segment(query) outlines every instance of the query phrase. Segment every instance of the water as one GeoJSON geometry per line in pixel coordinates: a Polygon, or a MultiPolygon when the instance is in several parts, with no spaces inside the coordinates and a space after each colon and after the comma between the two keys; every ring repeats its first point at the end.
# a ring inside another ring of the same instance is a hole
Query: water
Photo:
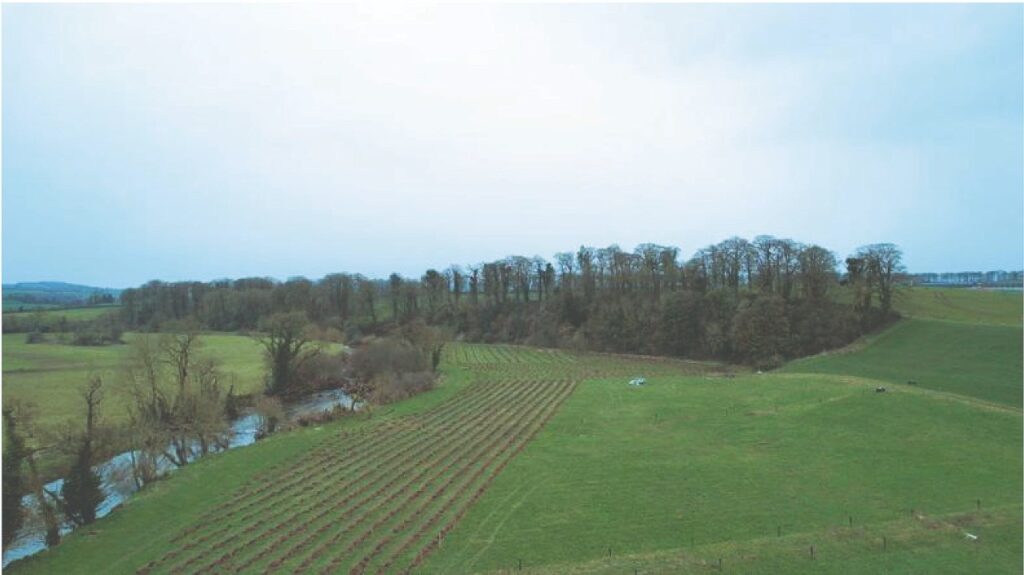
{"type": "MultiPolygon", "coordinates": [[[[131,473],[133,453],[129,451],[121,453],[94,467],[102,480],[102,489],[105,497],[97,510],[97,518],[107,516],[138,489],[131,473]]],[[[44,527],[37,511],[38,503],[34,494],[23,497],[23,504],[27,511],[26,523],[11,546],[3,553],[2,568],[16,560],[27,557],[46,549],[44,527]]],[[[285,414],[292,420],[305,416],[316,415],[340,406],[351,409],[353,401],[340,390],[327,390],[307,397],[285,406],[285,414]]],[[[260,416],[253,412],[249,412],[234,421],[231,426],[231,435],[226,449],[246,446],[255,443],[260,424],[260,416]]],[[[162,473],[172,471],[177,466],[162,457],[157,463],[158,471],[162,473]]],[[[46,490],[59,494],[64,479],[58,479],[46,484],[46,490]]],[[[64,522],[60,529],[62,537],[74,530],[74,524],[64,522]]],[[[192,460],[202,456],[197,454],[192,460]]]]}

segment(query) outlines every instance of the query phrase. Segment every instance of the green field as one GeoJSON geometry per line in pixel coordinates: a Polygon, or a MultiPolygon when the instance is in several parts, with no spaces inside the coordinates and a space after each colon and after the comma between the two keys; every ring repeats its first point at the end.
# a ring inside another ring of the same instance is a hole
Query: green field
{"type": "Polygon", "coordinates": [[[60,307],[60,304],[44,303],[28,303],[19,301],[4,299],[2,302],[2,308],[4,313],[13,312],[26,312],[36,310],[47,310],[60,307]]]}
{"type": "Polygon", "coordinates": [[[888,384],[907,385],[907,381],[914,381],[921,387],[960,394],[1019,407],[1024,403],[1021,381],[1024,338],[1019,327],[912,319],[902,321],[854,351],[830,353],[793,362],[783,368],[783,372],[846,374],[876,379],[888,384]]]}
{"type": "MultiPolygon", "coordinates": [[[[12,566],[14,573],[336,572],[407,573],[519,572],[538,573],[673,573],[722,571],[749,573],[1019,573],[1024,568],[1022,538],[1021,330],[1004,304],[991,304],[991,292],[971,292],[956,311],[944,313],[933,304],[934,292],[913,290],[906,294],[917,314],[844,350],[792,363],[777,372],[759,374],[719,364],[622,355],[582,354],[509,345],[449,344],[445,350],[442,383],[433,392],[331,424],[277,436],[256,445],[207,458],[133,499],[121,510],[53,550],[12,566]],[[625,383],[642,374],[649,382],[639,389],[625,383]],[[963,321],[963,308],[980,310],[973,321],[963,321]]],[[[22,344],[13,366],[43,368],[53,359],[22,344]]],[[[211,346],[245,366],[245,344],[221,335],[211,346]]],[[[64,350],[67,366],[81,365],[88,351],[64,350]]]]}
{"type": "Polygon", "coordinates": [[[868,337],[848,348],[792,362],[783,368],[782,372],[846,374],[876,379],[891,384],[906,385],[910,381],[929,389],[960,394],[1018,407],[1024,405],[1022,374],[1024,370],[1024,330],[1021,326],[1021,293],[964,289],[916,288],[899,293],[897,304],[900,311],[910,317],[880,334],[868,337]]]}
{"type": "Polygon", "coordinates": [[[992,290],[961,288],[912,288],[897,292],[895,299],[895,308],[908,317],[1011,326],[1022,326],[1022,292],[1018,290],[992,290]]]}
{"type": "MultiPolygon", "coordinates": [[[[118,345],[91,347],[49,343],[26,344],[26,334],[3,334],[3,400],[16,399],[35,403],[39,425],[48,427],[81,417],[81,400],[78,393],[92,374],[100,376],[108,389],[102,407],[102,414],[108,421],[115,422],[126,418],[126,396],[121,382],[120,369],[130,351],[130,345],[118,345]]],[[[251,393],[262,389],[263,362],[259,343],[249,337],[227,334],[204,334],[202,338],[202,354],[217,361],[227,376],[227,381],[235,384],[236,393],[251,393]]],[[[130,333],[123,337],[129,343],[137,335],[130,333]]]]}
{"type": "Polygon", "coordinates": [[[43,303],[40,307],[32,308],[26,307],[26,311],[4,311],[4,319],[24,320],[39,317],[48,323],[54,324],[62,317],[69,321],[90,320],[117,311],[118,305],[109,305],[73,308],[54,307],[43,303]]]}
{"type": "Polygon", "coordinates": [[[805,374],[734,374],[722,366],[661,359],[592,354],[578,355],[518,346],[452,345],[446,349],[444,382],[437,390],[367,416],[291,434],[201,462],[132,501],[128,508],[99,523],[91,536],[74,535],[53,551],[15,566],[15,572],[104,572],[313,571],[459,573],[516,569],[521,559],[527,572],[701,572],[720,559],[747,572],[972,572],[1020,572],[1021,411],[917,386],[875,394],[876,380],[848,376],[805,374]],[[646,375],[649,385],[635,389],[624,384],[632,375],[646,375]],[[978,543],[967,543],[964,531],[981,536],[978,543]]]}
{"type": "MultiPolygon", "coordinates": [[[[515,567],[520,558],[530,567],[602,559],[610,545],[613,555],[643,555],[676,549],[714,561],[711,550],[730,542],[741,555],[744,542],[795,534],[820,546],[822,558],[847,537],[866,528],[881,536],[891,528],[894,541],[901,534],[911,509],[927,518],[975,511],[977,498],[989,508],[1020,517],[1020,414],[1010,410],[992,410],[914,390],[876,395],[872,382],[853,378],[764,375],[733,379],[671,377],[651,378],[647,387],[633,390],[618,379],[585,381],[528,450],[509,467],[427,566],[427,572],[460,573],[515,567]]],[[[790,540],[777,542],[780,551],[791,548],[790,540]]],[[[973,516],[962,527],[974,530],[973,516]]],[[[1012,548],[1005,557],[1016,558],[1012,548]]]]}

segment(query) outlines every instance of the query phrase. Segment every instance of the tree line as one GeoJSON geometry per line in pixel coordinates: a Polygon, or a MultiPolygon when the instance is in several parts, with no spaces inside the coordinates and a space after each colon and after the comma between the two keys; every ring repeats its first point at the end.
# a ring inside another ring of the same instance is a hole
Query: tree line
{"type": "Polygon", "coordinates": [[[647,243],[627,252],[615,245],[604,248],[582,247],[573,252],[557,253],[552,261],[539,257],[510,256],[496,261],[426,270],[418,279],[394,274],[382,281],[357,274],[334,273],[319,280],[254,278],[208,282],[152,282],[121,293],[121,318],[128,329],[157,330],[167,322],[190,319],[211,330],[260,330],[270,316],[297,312],[323,330],[320,335],[351,341],[367,334],[380,334],[416,320],[443,328],[469,341],[522,343],[550,347],[664,355],[739,362],[770,368],[790,358],[838,347],[892,319],[895,288],[903,270],[900,249],[889,243],[862,246],[841,263],[833,252],[820,246],[765,235],[749,240],[734,237],[701,249],[688,259],[681,259],[679,248],[647,243]]]}

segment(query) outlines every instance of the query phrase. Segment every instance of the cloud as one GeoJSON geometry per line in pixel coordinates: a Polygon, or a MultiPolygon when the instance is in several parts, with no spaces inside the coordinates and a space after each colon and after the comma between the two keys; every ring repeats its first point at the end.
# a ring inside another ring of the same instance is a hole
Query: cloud
{"type": "Polygon", "coordinates": [[[995,216],[1010,233],[1024,226],[1019,208],[1021,134],[1005,127],[1021,120],[1020,56],[1021,30],[1003,23],[1013,10],[953,7],[456,6],[403,9],[332,5],[18,6],[4,8],[5,275],[66,278],[70,262],[96,249],[141,263],[130,270],[97,268],[94,274],[134,284],[150,277],[177,278],[252,274],[313,275],[345,269],[378,275],[517,253],[550,254],[585,243],[630,245],[647,240],[680,245],[685,253],[732,234],[774,233],[823,244],[840,252],[877,239],[915,244],[907,262],[921,267],[1013,264],[1022,258],[1020,247],[1006,247],[1011,234],[990,237],[991,253],[960,253],[946,244],[935,223],[956,220],[965,208],[958,191],[985,184],[987,197],[1010,208],[995,216]],[[41,253],[32,235],[45,216],[62,234],[41,253]],[[91,237],[90,248],[72,240],[91,237]]]}

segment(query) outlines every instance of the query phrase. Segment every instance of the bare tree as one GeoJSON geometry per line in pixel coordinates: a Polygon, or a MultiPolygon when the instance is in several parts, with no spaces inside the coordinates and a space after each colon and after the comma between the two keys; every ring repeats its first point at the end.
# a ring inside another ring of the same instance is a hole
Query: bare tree
{"type": "Polygon", "coordinates": [[[304,313],[292,312],[271,315],[263,324],[264,334],[256,338],[264,348],[269,371],[268,375],[267,390],[268,395],[288,395],[298,391],[297,374],[304,363],[319,353],[320,349],[306,334],[307,320],[304,313]]]}
{"type": "Polygon", "coordinates": [[[896,278],[898,274],[903,272],[904,268],[901,262],[902,253],[896,245],[889,243],[878,243],[859,248],[856,255],[865,261],[867,273],[871,278],[879,296],[880,306],[883,316],[888,316],[891,310],[896,278]]]}
{"type": "Polygon", "coordinates": [[[836,282],[836,271],[837,261],[833,253],[819,246],[811,245],[802,250],[799,255],[800,278],[801,290],[803,297],[811,301],[822,301],[827,295],[829,287],[836,282]]]}
{"type": "Polygon", "coordinates": [[[202,346],[197,336],[184,334],[164,334],[157,343],[152,336],[139,336],[134,342],[131,356],[124,369],[124,376],[131,400],[129,406],[132,475],[139,488],[159,476],[162,459],[177,467],[185,466],[197,455],[227,446],[230,427],[226,417],[227,399],[220,385],[220,375],[213,362],[197,356],[195,351],[202,346]]]}
{"type": "MultiPolygon", "coordinates": [[[[45,489],[45,483],[38,469],[36,458],[41,449],[37,447],[28,446],[26,441],[24,456],[28,469],[27,484],[27,490],[35,496],[45,531],[45,543],[49,547],[59,544],[61,539],[60,530],[60,523],[57,513],[57,508],[59,501],[58,495],[45,489]]],[[[36,410],[33,404],[13,400],[4,402],[5,415],[9,414],[18,421],[26,440],[38,435],[35,423],[36,410]]],[[[38,443],[37,437],[33,443],[38,443]]]]}
{"type": "Polygon", "coordinates": [[[376,304],[377,288],[376,283],[364,277],[359,276],[358,283],[359,300],[364,311],[370,315],[372,323],[377,324],[376,304]]]}

